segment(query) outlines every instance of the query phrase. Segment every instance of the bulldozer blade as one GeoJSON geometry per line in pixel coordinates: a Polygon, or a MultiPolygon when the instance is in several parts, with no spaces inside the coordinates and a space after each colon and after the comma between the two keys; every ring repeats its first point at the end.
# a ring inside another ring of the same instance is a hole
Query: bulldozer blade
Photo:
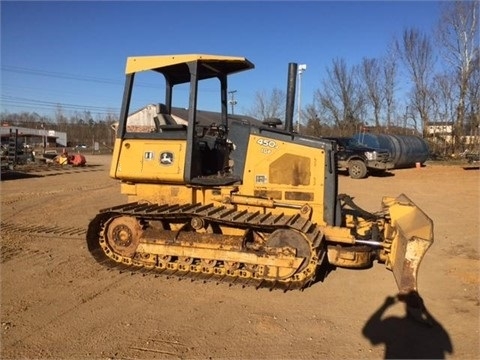
{"type": "Polygon", "coordinates": [[[400,293],[405,294],[417,291],[417,277],[420,264],[423,257],[433,242],[433,223],[431,219],[405,195],[402,194],[396,198],[383,198],[383,204],[388,210],[391,219],[392,233],[388,236],[392,241],[391,249],[386,262],[387,267],[391,269],[394,275],[400,293]]]}

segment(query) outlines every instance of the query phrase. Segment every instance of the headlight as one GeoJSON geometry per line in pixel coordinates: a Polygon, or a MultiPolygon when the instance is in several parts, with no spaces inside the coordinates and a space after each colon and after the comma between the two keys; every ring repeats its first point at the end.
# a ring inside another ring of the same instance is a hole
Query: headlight
{"type": "Polygon", "coordinates": [[[368,160],[377,160],[377,152],[375,151],[371,152],[365,152],[365,155],[368,160]]]}

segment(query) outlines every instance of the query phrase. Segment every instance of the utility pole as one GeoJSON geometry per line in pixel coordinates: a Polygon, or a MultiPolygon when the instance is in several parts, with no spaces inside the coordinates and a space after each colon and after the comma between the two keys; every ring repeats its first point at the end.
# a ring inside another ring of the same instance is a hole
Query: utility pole
{"type": "Polygon", "coordinates": [[[301,89],[302,91],[301,85],[301,81],[303,72],[307,69],[307,65],[305,64],[300,64],[298,67],[299,88],[298,96],[297,113],[297,133],[300,133],[300,126],[301,108],[301,89]]]}
{"type": "Polygon", "coordinates": [[[230,98],[229,103],[231,106],[231,110],[232,116],[234,113],[234,107],[237,103],[237,102],[234,97],[237,90],[233,90],[228,92],[231,96],[231,100],[230,98]]]}
{"type": "Polygon", "coordinates": [[[45,126],[44,122],[41,123],[42,133],[43,150],[43,154],[47,153],[46,152],[46,146],[47,142],[45,126]]]}

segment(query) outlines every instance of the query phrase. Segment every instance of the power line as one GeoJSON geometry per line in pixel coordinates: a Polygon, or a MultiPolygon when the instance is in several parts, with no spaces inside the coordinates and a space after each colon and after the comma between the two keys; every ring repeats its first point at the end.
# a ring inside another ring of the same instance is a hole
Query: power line
{"type": "MultiPolygon", "coordinates": [[[[72,104],[68,103],[38,100],[9,95],[5,94],[4,89],[12,86],[12,84],[6,84],[4,79],[2,86],[2,95],[0,101],[1,108],[12,107],[19,109],[28,108],[50,110],[55,110],[61,107],[62,109],[76,111],[88,111],[105,114],[110,114],[113,112],[119,113],[119,106],[99,106],[72,104]]],[[[81,81],[92,83],[98,83],[119,86],[123,86],[123,80],[118,80],[92,76],[50,71],[42,69],[27,68],[23,67],[2,64],[1,67],[2,72],[10,72],[19,74],[48,77],[68,80],[81,81]]],[[[159,83],[155,84],[141,81],[135,81],[135,87],[160,89],[163,86],[159,83]]],[[[16,93],[21,86],[16,85],[8,92],[16,93]]],[[[176,91],[184,92],[188,91],[188,88],[180,87],[176,91]]],[[[202,91],[209,92],[217,92],[217,90],[207,88],[202,91]]],[[[49,89],[41,88],[42,94],[45,94],[45,91],[51,91],[54,89],[48,88],[49,89]]],[[[63,91],[60,94],[65,95],[63,91]]]]}
{"type": "MultiPolygon", "coordinates": [[[[49,71],[38,69],[20,67],[8,65],[2,65],[1,67],[2,71],[9,72],[31,75],[71,80],[98,83],[108,84],[112,85],[123,86],[124,84],[123,80],[118,79],[118,80],[111,79],[92,76],[86,75],[80,75],[68,73],[56,72],[49,71]]],[[[155,84],[143,82],[139,81],[141,82],[136,82],[136,86],[141,87],[158,88],[158,84],[155,84]]]]}
{"type": "MultiPolygon", "coordinates": [[[[124,86],[124,81],[119,79],[119,80],[98,77],[86,75],[80,75],[68,73],[58,72],[54,72],[45,70],[29,68],[20,67],[8,65],[1,65],[2,71],[18,73],[23,74],[40,76],[49,77],[72,80],[91,82],[101,83],[124,86]]],[[[134,85],[137,87],[159,88],[160,84],[149,83],[141,81],[136,81],[134,85]]],[[[202,91],[209,92],[217,92],[217,89],[206,88],[202,91]]],[[[181,86],[178,90],[184,91],[188,91],[189,87],[182,88],[181,86]]]]}
{"type": "Polygon", "coordinates": [[[101,83],[118,85],[122,85],[124,81],[110,79],[91,76],[85,75],[78,75],[66,73],[48,71],[44,70],[27,68],[20,67],[7,65],[2,65],[1,67],[2,71],[24,74],[42,76],[82,81],[101,83]]]}
{"type": "MultiPolygon", "coordinates": [[[[90,106],[85,105],[62,103],[47,101],[38,100],[18,97],[9,96],[5,95],[1,95],[1,97],[2,101],[6,101],[15,102],[35,104],[53,105],[57,106],[60,105],[65,107],[74,108],[85,108],[87,107],[91,109],[103,110],[109,106],[96,106],[88,105],[90,106]]],[[[118,109],[117,105],[116,107],[111,107],[117,109],[118,109]]]]}
{"type": "Polygon", "coordinates": [[[47,101],[38,100],[26,98],[17,97],[2,95],[0,98],[0,102],[3,104],[18,107],[39,108],[51,110],[61,108],[66,110],[87,111],[98,113],[103,113],[108,114],[114,112],[118,112],[118,107],[98,106],[86,105],[63,103],[47,101]]]}

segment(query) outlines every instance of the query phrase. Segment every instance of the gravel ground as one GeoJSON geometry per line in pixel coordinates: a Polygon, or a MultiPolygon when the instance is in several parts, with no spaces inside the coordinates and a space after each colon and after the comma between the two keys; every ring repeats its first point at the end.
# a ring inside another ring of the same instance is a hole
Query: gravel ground
{"type": "Polygon", "coordinates": [[[118,182],[108,177],[109,156],[87,156],[87,167],[31,171],[21,176],[1,176],[1,359],[159,359],[241,359],[342,359],[351,358],[376,359],[385,357],[406,358],[421,357],[472,359],[480,358],[479,337],[480,300],[479,201],[479,170],[465,170],[461,167],[429,165],[420,169],[395,170],[388,176],[355,180],[339,175],[339,190],[353,196],[358,204],[368,210],[379,210],[382,196],[395,196],[404,192],[433,219],[435,226],[435,242],[423,261],[419,276],[419,288],[427,308],[436,322],[433,327],[425,327],[406,319],[403,303],[389,303],[389,297],[395,296],[397,290],[392,274],[380,264],[366,270],[335,269],[324,280],[303,291],[287,292],[261,290],[122,273],[105,269],[93,259],[86,248],[85,233],[89,222],[101,208],[125,202],[118,182]]]}

